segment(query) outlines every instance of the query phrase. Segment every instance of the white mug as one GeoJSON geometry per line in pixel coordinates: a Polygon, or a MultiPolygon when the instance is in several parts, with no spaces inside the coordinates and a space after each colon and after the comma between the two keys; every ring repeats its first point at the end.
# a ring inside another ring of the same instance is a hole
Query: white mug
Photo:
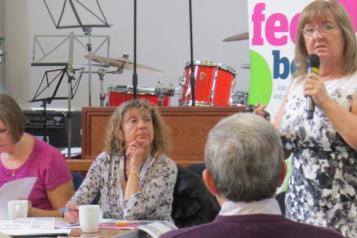
{"type": "Polygon", "coordinates": [[[99,205],[81,205],[78,207],[79,211],[79,222],[82,232],[87,233],[97,232],[99,228],[99,222],[100,224],[102,214],[99,205]]]}
{"type": "Polygon", "coordinates": [[[10,200],[12,201],[8,201],[8,211],[9,219],[24,218],[26,218],[28,215],[29,201],[27,200],[10,200]]]}

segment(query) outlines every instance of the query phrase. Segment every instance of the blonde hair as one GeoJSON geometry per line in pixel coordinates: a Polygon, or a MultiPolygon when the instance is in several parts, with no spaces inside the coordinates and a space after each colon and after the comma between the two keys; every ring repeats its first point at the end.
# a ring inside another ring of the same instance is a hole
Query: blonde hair
{"type": "Polygon", "coordinates": [[[4,124],[9,132],[10,135],[14,143],[17,143],[20,139],[23,134],[24,134],[25,122],[25,117],[21,109],[15,100],[10,96],[6,94],[0,94],[0,119],[4,124]]]}
{"type": "Polygon", "coordinates": [[[105,141],[105,151],[111,155],[111,156],[116,155],[122,156],[125,152],[124,137],[123,129],[122,128],[123,118],[126,112],[133,108],[136,108],[141,111],[146,111],[150,113],[152,120],[154,132],[154,138],[152,144],[152,149],[151,154],[162,153],[166,153],[169,149],[171,145],[169,137],[169,128],[164,122],[160,114],[155,106],[151,105],[148,101],[144,100],[135,100],[135,99],[123,103],[115,110],[108,125],[107,133],[105,141]]]}
{"type": "Polygon", "coordinates": [[[351,21],[349,16],[343,7],[335,0],[315,0],[305,7],[301,14],[297,32],[297,37],[295,51],[295,61],[297,69],[294,75],[296,77],[303,76],[306,72],[307,68],[307,64],[306,60],[308,55],[303,34],[303,30],[306,24],[313,19],[319,18],[331,13],[335,19],[337,23],[343,34],[344,42],[343,59],[344,57],[343,72],[345,74],[351,74],[357,71],[357,41],[354,28],[351,21]]]}

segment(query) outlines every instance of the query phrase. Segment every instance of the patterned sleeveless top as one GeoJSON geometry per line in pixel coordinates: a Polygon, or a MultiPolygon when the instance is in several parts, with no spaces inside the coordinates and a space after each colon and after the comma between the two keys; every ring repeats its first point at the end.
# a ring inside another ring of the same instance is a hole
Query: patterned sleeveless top
{"type": "MultiPolygon", "coordinates": [[[[314,117],[310,120],[306,119],[305,104],[305,98],[303,94],[303,83],[297,79],[289,95],[280,129],[285,150],[292,152],[292,175],[289,181],[289,187],[286,197],[286,216],[292,220],[315,225],[327,227],[340,231],[345,237],[357,237],[357,152],[347,144],[334,128],[325,114],[320,108],[315,107],[314,117]]],[[[349,111],[353,96],[357,91],[357,73],[335,80],[326,81],[325,85],[328,95],[349,111]]]]}

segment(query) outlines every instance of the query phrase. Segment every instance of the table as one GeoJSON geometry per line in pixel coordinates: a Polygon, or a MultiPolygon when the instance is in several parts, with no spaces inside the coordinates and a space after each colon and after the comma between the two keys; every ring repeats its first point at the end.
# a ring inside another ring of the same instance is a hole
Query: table
{"type": "Polygon", "coordinates": [[[80,229],[78,228],[76,229],[72,229],[69,235],[69,237],[85,237],[90,238],[88,237],[97,238],[107,238],[116,237],[119,235],[129,233],[133,231],[131,230],[123,230],[109,229],[105,229],[101,228],[97,233],[82,233],[80,229]]]}

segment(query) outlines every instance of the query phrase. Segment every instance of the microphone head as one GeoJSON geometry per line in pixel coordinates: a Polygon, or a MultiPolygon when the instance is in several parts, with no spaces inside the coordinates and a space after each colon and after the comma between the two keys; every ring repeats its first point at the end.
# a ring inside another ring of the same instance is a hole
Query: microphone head
{"type": "Polygon", "coordinates": [[[318,55],[314,54],[310,54],[308,57],[307,63],[308,67],[310,67],[319,68],[320,64],[320,60],[318,55]]]}

